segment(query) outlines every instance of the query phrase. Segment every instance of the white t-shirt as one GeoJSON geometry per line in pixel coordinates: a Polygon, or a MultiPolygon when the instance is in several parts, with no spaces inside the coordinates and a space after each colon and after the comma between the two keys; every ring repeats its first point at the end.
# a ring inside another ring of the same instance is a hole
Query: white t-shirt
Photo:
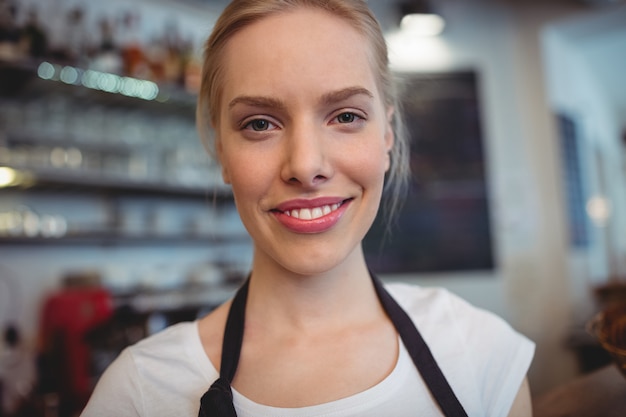
{"type": "MultiPolygon", "coordinates": [[[[446,290],[437,288],[425,288],[403,284],[387,284],[386,288],[413,320],[432,352],[440,368],[469,416],[484,417],[506,417],[531,363],[535,345],[495,315],[474,307],[446,290]]],[[[102,376],[90,401],[80,417],[173,416],[197,416],[201,397],[219,374],[205,353],[199,337],[197,322],[177,324],[124,350],[102,376]]],[[[404,346],[400,344],[400,354],[394,370],[380,383],[360,393],[328,403],[303,408],[275,408],[255,403],[233,389],[234,402],[238,417],[323,417],[442,416],[441,412],[429,393],[404,346]]]]}

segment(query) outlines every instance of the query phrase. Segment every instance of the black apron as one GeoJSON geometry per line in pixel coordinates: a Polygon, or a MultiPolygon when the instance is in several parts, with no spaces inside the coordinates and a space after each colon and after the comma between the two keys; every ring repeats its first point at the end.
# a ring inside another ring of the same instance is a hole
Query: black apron
{"type": "MultiPolygon", "coordinates": [[[[430,350],[407,314],[397,303],[384,288],[380,280],[372,274],[372,278],[378,297],[386,312],[392,321],[414,363],[434,398],[445,415],[449,417],[467,416],[462,406],[456,397],[436,362],[430,350]]],[[[246,302],[249,284],[249,278],[236,294],[231,305],[224,334],[220,372],[220,377],[214,382],[206,393],[202,396],[199,417],[237,417],[233,402],[233,398],[230,384],[235,374],[239,359],[243,338],[246,302]]]]}

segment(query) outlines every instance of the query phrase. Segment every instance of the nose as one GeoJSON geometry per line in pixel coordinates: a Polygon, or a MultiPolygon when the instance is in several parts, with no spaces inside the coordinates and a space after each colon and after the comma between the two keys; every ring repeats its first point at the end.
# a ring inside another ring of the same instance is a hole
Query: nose
{"type": "Polygon", "coordinates": [[[309,124],[301,124],[303,125],[293,127],[285,139],[284,146],[284,159],[281,171],[281,178],[286,182],[293,184],[297,184],[307,188],[316,186],[328,180],[332,175],[333,171],[330,163],[329,150],[323,134],[322,129],[316,129],[309,124]]]}

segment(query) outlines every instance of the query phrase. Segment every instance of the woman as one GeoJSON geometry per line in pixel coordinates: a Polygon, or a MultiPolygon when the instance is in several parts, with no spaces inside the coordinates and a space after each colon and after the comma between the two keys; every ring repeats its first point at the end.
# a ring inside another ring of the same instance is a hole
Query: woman
{"type": "Polygon", "coordinates": [[[470,416],[525,416],[531,413],[526,375],[535,346],[495,316],[474,308],[444,290],[394,284],[386,286],[390,298],[370,274],[360,245],[378,210],[387,174],[389,187],[400,187],[406,176],[406,138],[393,132],[397,123],[386,49],[378,24],[362,0],[235,0],[226,8],[207,43],[198,112],[200,130],[213,129],[214,142],[208,144],[221,164],[223,180],[231,185],[239,214],[255,245],[250,277],[233,303],[228,302],[197,322],[177,325],[124,351],[102,377],[83,416],[195,416],[208,414],[221,407],[246,416],[443,416],[442,393],[411,355],[429,350],[417,348],[396,329],[408,329],[392,311],[398,303],[410,317],[409,334],[417,327],[435,358],[425,366],[443,379],[443,394],[470,416]]]}

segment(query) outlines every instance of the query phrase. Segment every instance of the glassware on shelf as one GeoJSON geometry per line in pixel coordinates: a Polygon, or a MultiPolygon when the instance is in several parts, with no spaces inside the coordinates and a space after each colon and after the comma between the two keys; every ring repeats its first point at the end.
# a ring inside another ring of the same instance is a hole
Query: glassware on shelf
{"type": "Polygon", "coordinates": [[[63,237],[67,231],[67,221],[63,216],[50,214],[39,214],[27,206],[21,206],[6,212],[0,212],[0,236],[18,238],[24,237],[29,238],[41,237],[48,238],[56,238],[63,237]]]}
{"type": "Polygon", "coordinates": [[[77,143],[96,144],[102,140],[104,133],[113,130],[107,123],[109,110],[104,106],[98,105],[90,102],[89,104],[73,112],[72,117],[73,135],[77,143]]]}

